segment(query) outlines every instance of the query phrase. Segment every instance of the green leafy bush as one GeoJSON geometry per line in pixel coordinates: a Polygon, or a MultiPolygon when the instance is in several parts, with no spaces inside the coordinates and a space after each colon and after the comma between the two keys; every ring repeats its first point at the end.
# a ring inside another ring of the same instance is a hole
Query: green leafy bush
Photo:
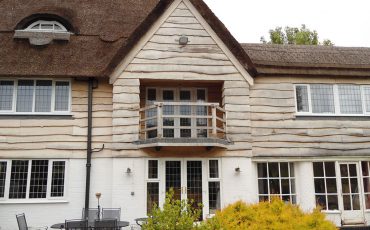
{"type": "Polygon", "coordinates": [[[248,205],[240,201],[235,203],[216,213],[214,217],[204,222],[199,228],[203,230],[333,230],[337,229],[334,224],[329,221],[325,220],[325,215],[321,213],[319,209],[315,209],[312,213],[304,213],[298,206],[290,204],[286,204],[279,199],[274,199],[271,203],[267,202],[262,202],[258,204],[248,205]]]}
{"type": "Polygon", "coordinates": [[[175,199],[173,190],[170,190],[170,192],[166,194],[166,199],[162,210],[158,207],[154,207],[149,215],[148,221],[143,225],[142,229],[147,230],[191,230],[195,228],[194,224],[199,218],[201,214],[201,208],[194,208],[194,202],[190,201],[182,200],[175,199]]]}

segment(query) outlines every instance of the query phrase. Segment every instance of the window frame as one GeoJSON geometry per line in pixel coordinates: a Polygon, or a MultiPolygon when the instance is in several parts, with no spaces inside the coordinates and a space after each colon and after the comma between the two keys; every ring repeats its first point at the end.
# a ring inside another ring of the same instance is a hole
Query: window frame
{"type": "Polygon", "coordinates": [[[256,163],[257,186],[257,197],[259,202],[261,202],[261,197],[267,197],[267,200],[270,202],[273,197],[279,197],[282,201],[283,200],[283,196],[289,196],[291,199],[288,201],[292,204],[298,204],[297,178],[296,167],[296,166],[295,162],[285,161],[262,161],[256,163]],[[279,187],[280,193],[278,194],[271,194],[270,189],[270,180],[276,180],[278,179],[279,181],[279,187]],[[279,176],[280,177],[270,177],[269,172],[269,164],[272,164],[277,162],[279,171],[278,170],[279,176]],[[258,164],[266,164],[266,168],[267,172],[266,177],[259,177],[258,172],[258,164]],[[267,194],[260,193],[259,180],[266,180],[267,182],[267,194]],[[281,163],[287,163],[288,165],[288,177],[282,177],[281,172],[281,163]],[[289,194],[283,194],[282,187],[282,180],[288,180],[289,182],[289,194]],[[292,177],[291,173],[292,171],[291,166],[293,166],[293,171],[294,175],[292,177]],[[292,191],[292,187],[294,186],[294,193],[292,191]],[[294,185],[293,184],[292,186],[292,181],[294,181],[294,185]],[[294,196],[295,200],[292,200],[294,196]]]}
{"type": "Polygon", "coordinates": [[[210,217],[211,217],[216,214],[212,213],[211,214],[211,210],[209,202],[210,201],[209,197],[210,193],[209,186],[210,182],[217,182],[219,183],[220,193],[219,195],[220,201],[219,200],[220,208],[221,210],[223,206],[222,205],[223,201],[222,196],[222,176],[221,159],[219,158],[208,158],[206,159],[207,165],[207,180],[206,184],[207,188],[207,193],[206,193],[208,197],[206,198],[208,203],[208,212],[210,217]],[[210,161],[217,161],[218,173],[218,177],[211,177],[211,172],[210,161]]]}
{"type": "Polygon", "coordinates": [[[329,116],[327,117],[334,116],[352,117],[356,116],[358,117],[365,116],[370,116],[370,111],[366,111],[366,107],[365,92],[364,88],[366,87],[370,87],[370,85],[352,84],[343,83],[343,84],[318,83],[317,83],[301,83],[297,84],[294,84],[294,90],[295,110],[295,114],[298,116],[329,116]],[[312,84],[320,84],[329,85],[333,86],[334,106],[334,113],[313,113],[312,110],[311,88],[311,87],[312,84]],[[360,114],[351,114],[341,113],[340,110],[339,85],[347,85],[360,86],[361,102],[363,112],[360,114]],[[298,111],[297,90],[297,86],[303,86],[307,87],[308,101],[309,111],[307,112],[300,112],[298,111]]]}
{"type": "Polygon", "coordinates": [[[8,160],[0,160],[0,162],[6,162],[7,164],[5,183],[4,197],[0,197],[0,203],[32,203],[55,202],[65,202],[68,196],[67,186],[68,182],[68,175],[69,161],[65,159],[12,159],[8,160]],[[26,190],[26,198],[21,198],[13,199],[9,198],[10,185],[11,179],[11,174],[12,162],[17,160],[28,161],[27,181],[26,190]],[[33,160],[48,160],[48,170],[47,183],[46,198],[30,198],[30,192],[32,165],[33,160]],[[56,197],[51,195],[52,177],[53,162],[57,162],[59,161],[65,162],[64,169],[64,189],[63,196],[56,197]]]}
{"type": "Polygon", "coordinates": [[[32,23],[23,30],[25,31],[42,32],[47,32],[60,33],[64,33],[68,32],[67,28],[64,25],[57,21],[53,20],[38,20],[32,23]],[[41,29],[41,25],[43,25],[44,24],[52,24],[53,28],[54,29],[41,29]],[[33,29],[31,28],[38,24],[39,24],[40,24],[40,28],[36,29],[33,29]],[[55,25],[59,26],[61,29],[62,30],[57,30],[55,29],[55,25]]]}
{"type": "Polygon", "coordinates": [[[62,79],[48,78],[18,78],[14,79],[4,78],[0,78],[0,81],[12,81],[13,83],[12,110],[0,110],[0,115],[71,115],[72,109],[72,81],[71,79],[67,79],[61,78],[62,79]],[[37,81],[40,81],[45,80],[52,81],[51,103],[50,108],[51,108],[50,112],[35,112],[35,108],[36,104],[35,102],[36,94],[36,85],[37,81]],[[16,110],[17,104],[18,82],[21,80],[32,80],[33,82],[33,88],[32,111],[30,112],[17,112],[16,110]],[[68,110],[66,111],[59,111],[55,110],[55,101],[56,83],[58,82],[67,82],[69,83],[69,87],[68,110]]]}
{"type": "Polygon", "coordinates": [[[161,177],[160,173],[161,163],[160,159],[154,158],[149,158],[146,160],[145,171],[145,191],[146,195],[145,202],[145,209],[147,214],[149,214],[148,211],[149,210],[148,203],[148,196],[149,198],[148,191],[148,184],[151,183],[157,183],[158,185],[158,204],[157,204],[159,207],[160,199],[161,199],[160,195],[161,187],[161,177]],[[152,161],[156,161],[157,163],[157,178],[150,178],[149,175],[149,162],[152,161]]]}

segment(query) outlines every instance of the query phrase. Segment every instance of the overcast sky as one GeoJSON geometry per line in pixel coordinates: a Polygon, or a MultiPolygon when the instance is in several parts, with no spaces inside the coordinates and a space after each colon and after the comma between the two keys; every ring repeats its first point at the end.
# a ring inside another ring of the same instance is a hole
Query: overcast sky
{"type": "Polygon", "coordinates": [[[370,47],[370,0],[311,0],[307,1],[297,0],[205,0],[205,1],[226,26],[239,42],[259,43],[261,35],[267,38],[269,29],[279,26],[283,27],[288,26],[300,27],[301,24],[306,24],[307,27],[318,32],[320,41],[324,39],[329,39],[333,41],[336,46],[357,46],[370,47]]]}

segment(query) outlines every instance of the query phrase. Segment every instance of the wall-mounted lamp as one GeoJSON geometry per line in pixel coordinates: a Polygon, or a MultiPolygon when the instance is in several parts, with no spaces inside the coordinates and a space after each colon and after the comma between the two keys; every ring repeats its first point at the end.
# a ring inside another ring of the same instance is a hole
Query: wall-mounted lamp
{"type": "Polygon", "coordinates": [[[131,168],[128,167],[126,170],[127,175],[128,174],[131,174],[132,172],[131,168]]]}
{"type": "Polygon", "coordinates": [[[239,166],[235,168],[235,172],[238,173],[242,172],[241,171],[240,167],[239,166]]]}
{"type": "Polygon", "coordinates": [[[178,39],[180,40],[178,40],[180,45],[187,45],[189,41],[189,38],[187,36],[183,35],[178,39]]]}

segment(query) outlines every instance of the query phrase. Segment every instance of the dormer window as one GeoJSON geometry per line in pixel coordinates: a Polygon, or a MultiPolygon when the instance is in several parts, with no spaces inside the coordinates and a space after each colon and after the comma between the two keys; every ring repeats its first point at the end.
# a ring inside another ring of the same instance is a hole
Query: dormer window
{"type": "Polygon", "coordinates": [[[23,39],[29,39],[30,44],[39,46],[44,45],[50,44],[54,40],[58,40],[69,41],[70,37],[70,33],[63,24],[55,20],[37,20],[27,26],[23,29],[15,31],[14,38],[23,39]]]}
{"type": "Polygon", "coordinates": [[[25,31],[29,31],[46,32],[67,32],[67,29],[60,23],[56,21],[50,21],[40,20],[33,23],[26,28],[25,31]]]}

